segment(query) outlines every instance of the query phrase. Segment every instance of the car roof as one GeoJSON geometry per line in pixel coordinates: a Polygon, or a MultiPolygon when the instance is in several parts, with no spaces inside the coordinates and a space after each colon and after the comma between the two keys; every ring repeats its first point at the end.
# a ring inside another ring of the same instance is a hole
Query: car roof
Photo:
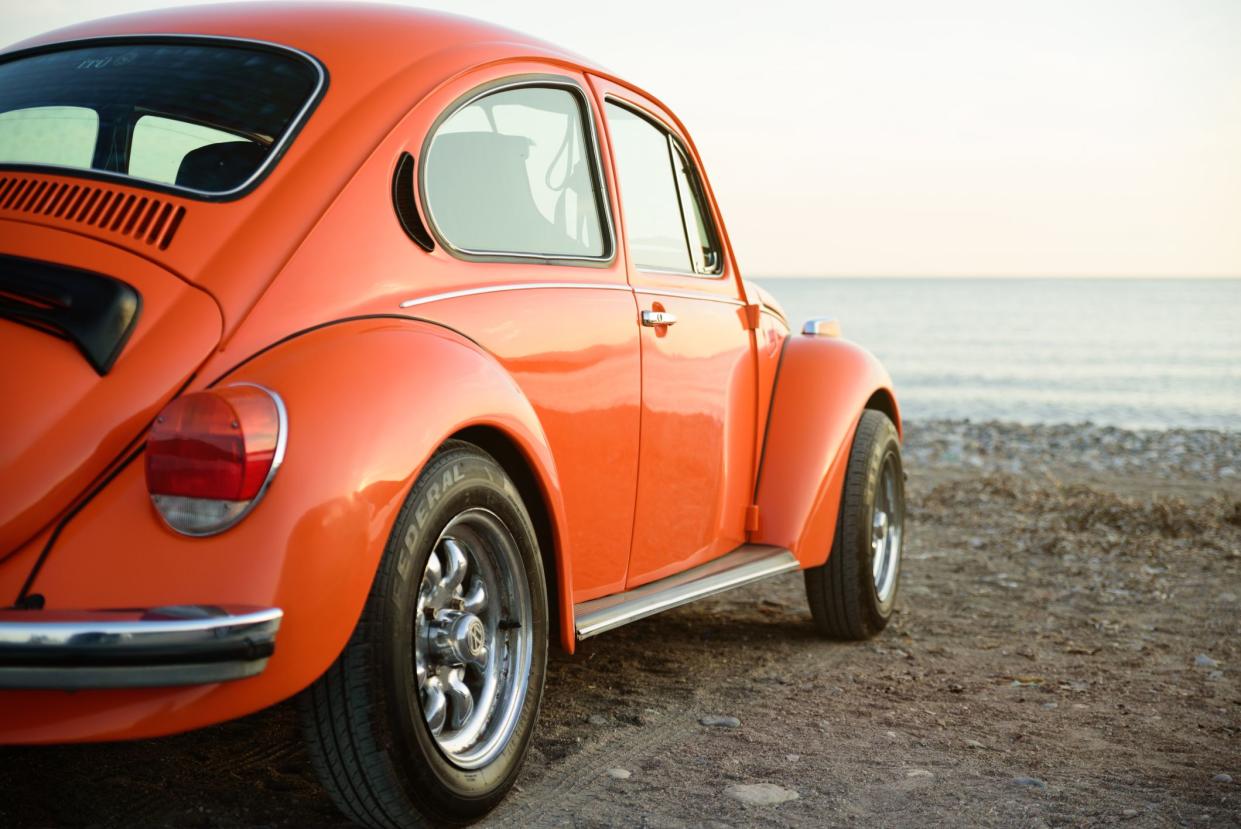
{"type": "Polygon", "coordinates": [[[413,88],[406,84],[401,97],[410,102],[410,92],[425,91],[442,81],[472,67],[493,62],[526,58],[548,60],[574,68],[608,74],[583,57],[534,37],[488,23],[456,15],[388,4],[339,2],[231,2],[127,14],[76,24],[43,34],[3,49],[3,53],[32,47],[88,38],[161,34],[219,36],[268,42],[292,47],[314,56],[326,67],[334,97],[358,99],[372,95],[385,86],[416,78],[413,88]]]}

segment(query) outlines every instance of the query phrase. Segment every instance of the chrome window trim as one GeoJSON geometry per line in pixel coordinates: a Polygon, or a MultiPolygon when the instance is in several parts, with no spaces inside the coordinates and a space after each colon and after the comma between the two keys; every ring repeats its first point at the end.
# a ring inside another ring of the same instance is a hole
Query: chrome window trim
{"type": "Polygon", "coordinates": [[[52,42],[0,55],[0,63],[77,46],[120,44],[136,41],[180,40],[205,43],[217,42],[229,45],[250,45],[291,54],[304,60],[313,67],[317,75],[316,85],[281,136],[270,148],[262,164],[240,185],[228,191],[206,191],[132,176],[112,171],[34,163],[0,163],[0,167],[105,179],[140,187],[178,194],[190,194],[203,200],[220,201],[241,197],[260,182],[280,158],[303,127],[310,113],[321,100],[328,84],[328,74],[322,63],[312,55],[297,48],[270,41],[235,36],[175,33],[144,33],[142,34],[96,36],[52,42]]]}
{"type": "Polygon", "coordinates": [[[590,289],[613,290],[632,292],[631,286],[605,283],[541,282],[516,283],[486,286],[477,288],[456,290],[412,298],[401,302],[399,307],[407,308],[439,301],[484,294],[524,290],[562,289],[590,289]]]}
{"type": "Polygon", "coordinates": [[[536,263],[555,265],[601,266],[610,265],[616,260],[617,246],[612,216],[613,203],[607,185],[595,121],[597,114],[587,91],[572,77],[553,74],[524,74],[485,83],[464,94],[446,107],[435,119],[422,142],[417,172],[418,198],[426,215],[428,229],[443,248],[456,258],[466,261],[536,263]],[[428,151],[440,127],[457,112],[490,95],[521,88],[559,88],[567,90],[576,97],[587,133],[587,149],[592,157],[592,170],[597,188],[596,199],[604,243],[604,252],[599,255],[580,255],[478,250],[456,246],[442,234],[435,219],[433,206],[427,197],[426,180],[428,151]]]}
{"type": "MultiPolygon", "coordinates": [[[[605,108],[609,102],[638,116],[646,120],[665,133],[665,137],[676,144],[692,167],[700,185],[703,177],[698,165],[689,152],[678,132],[661,117],[642,106],[612,94],[604,95],[605,108]]],[[[717,270],[710,272],[685,271],[654,268],[634,265],[635,270],[646,273],[666,274],[701,280],[723,280],[727,274],[722,238],[714,213],[709,211],[707,216],[714,241],[718,249],[720,263],[717,270]]],[[[674,184],[680,201],[680,184],[674,180],[674,184]]],[[[685,229],[687,254],[689,252],[688,229],[685,229]]],[[[678,208],[684,223],[684,210],[678,203],[678,208]]],[[[670,153],[677,151],[670,147],[670,153]]],[[[693,259],[690,253],[691,264],[693,259]]],[[[671,166],[671,154],[669,160],[671,166]]]]}
{"type": "Polygon", "coordinates": [[[652,267],[635,265],[634,270],[641,273],[663,275],[667,275],[684,277],[705,278],[705,277],[694,272],[667,268],[656,268],[652,267]]]}

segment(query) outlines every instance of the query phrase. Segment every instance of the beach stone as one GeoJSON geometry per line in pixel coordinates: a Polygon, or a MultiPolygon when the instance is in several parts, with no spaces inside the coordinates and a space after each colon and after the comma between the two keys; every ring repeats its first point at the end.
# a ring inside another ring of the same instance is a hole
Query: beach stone
{"type": "Polygon", "coordinates": [[[755,784],[735,784],[725,788],[725,795],[731,798],[750,805],[775,805],[800,798],[799,792],[769,783],[759,783],[755,784]]]}
{"type": "Polygon", "coordinates": [[[1045,782],[1037,778],[1026,776],[1017,776],[1011,781],[1016,785],[1033,788],[1041,790],[1045,790],[1047,786],[1045,782]]]}
{"type": "Polygon", "coordinates": [[[1054,710],[1058,708],[1058,704],[1054,702],[1046,702],[1041,704],[1041,708],[1048,710],[1054,710]]]}
{"type": "Polygon", "coordinates": [[[1194,663],[1196,667],[1211,668],[1218,667],[1219,663],[1218,661],[1205,654],[1200,654],[1195,657],[1194,663]]]}
{"type": "Polygon", "coordinates": [[[593,714],[588,717],[588,723],[593,726],[603,726],[608,724],[608,719],[606,716],[598,714],[593,714]]]}
{"type": "Polygon", "coordinates": [[[906,772],[906,778],[929,778],[933,777],[933,773],[924,769],[912,769],[906,772]]]}
{"type": "Polygon", "coordinates": [[[631,773],[629,770],[622,768],[609,768],[606,773],[610,778],[618,780],[625,780],[631,778],[631,773]]]}
{"type": "Polygon", "coordinates": [[[1139,813],[1138,810],[1130,808],[1123,810],[1121,814],[1123,819],[1132,819],[1137,817],[1139,813]]]}
{"type": "Polygon", "coordinates": [[[736,717],[724,715],[707,715],[700,718],[700,724],[711,727],[739,728],[741,724],[740,720],[736,717]]]}
{"type": "Polygon", "coordinates": [[[1223,592],[1218,597],[1218,601],[1225,603],[1233,603],[1237,601],[1237,595],[1230,592],[1223,592]]]}
{"type": "Polygon", "coordinates": [[[1233,782],[1233,778],[1228,773],[1221,773],[1216,775],[1212,778],[1213,782],[1227,784],[1233,782]]]}

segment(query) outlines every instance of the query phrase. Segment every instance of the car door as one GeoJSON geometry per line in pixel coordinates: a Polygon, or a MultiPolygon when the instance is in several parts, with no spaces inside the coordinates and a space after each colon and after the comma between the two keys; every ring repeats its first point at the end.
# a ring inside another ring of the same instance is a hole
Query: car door
{"type": "Polygon", "coordinates": [[[572,601],[579,602],[624,590],[639,456],[640,355],[633,296],[614,234],[610,186],[597,140],[603,121],[583,74],[534,61],[490,66],[443,85],[419,104],[398,132],[408,138],[401,149],[414,158],[420,177],[419,203],[435,245],[425,252],[406,239],[411,267],[404,277],[420,294],[402,306],[408,313],[443,324],[471,338],[501,363],[531,402],[556,463],[564,532],[556,542],[572,580],[572,601]]]}
{"type": "Polygon", "coordinates": [[[639,313],[642,377],[638,487],[627,586],[632,588],[727,553],[744,542],[753,480],[756,390],[752,335],[743,290],[724,246],[703,180],[687,144],[665,113],[645,98],[617,85],[592,77],[592,84],[601,91],[626,244],[629,280],[635,292],[639,313]]]}

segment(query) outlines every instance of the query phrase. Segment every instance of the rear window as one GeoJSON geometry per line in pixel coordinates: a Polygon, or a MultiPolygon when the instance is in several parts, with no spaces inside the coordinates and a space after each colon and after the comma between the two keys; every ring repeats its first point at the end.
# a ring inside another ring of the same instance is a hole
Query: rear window
{"type": "Polygon", "coordinates": [[[322,87],[323,71],[305,55],[281,48],[196,40],[192,42],[136,42],[73,46],[15,56],[0,62],[0,164],[49,165],[95,171],[212,195],[232,194],[254,182],[275,161],[322,87]]]}

